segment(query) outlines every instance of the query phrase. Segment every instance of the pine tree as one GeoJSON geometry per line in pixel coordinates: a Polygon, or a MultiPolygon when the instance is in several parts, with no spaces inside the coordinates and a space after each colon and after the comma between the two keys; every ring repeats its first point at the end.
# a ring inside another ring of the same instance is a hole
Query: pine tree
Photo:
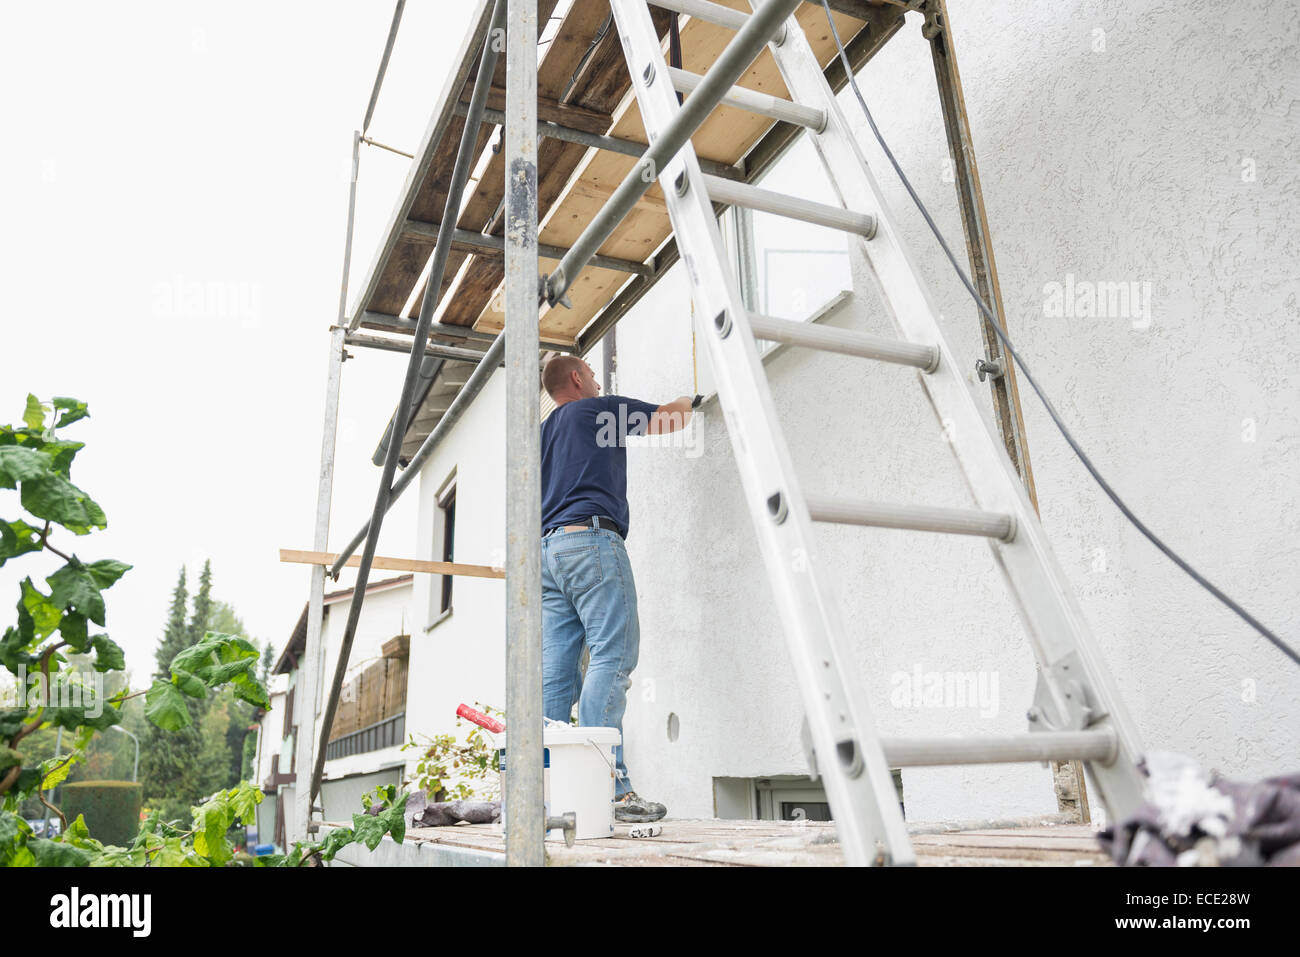
{"type": "Polygon", "coordinates": [[[231,750],[227,740],[227,731],[230,721],[230,702],[233,697],[228,691],[211,699],[202,716],[200,726],[201,746],[186,778],[186,790],[193,795],[196,803],[219,789],[231,786],[238,782],[230,780],[232,763],[231,750]]]}
{"type": "Polygon", "coordinates": [[[210,560],[206,560],[199,581],[199,588],[194,597],[192,613],[188,630],[188,639],[186,643],[186,647],[194,645],[201,640],[208,629],[212,619],[213,609],[213,603],[211,597],[211,571],[210,560]]]}
{"type": "Polygon", "coordinates": [[[182,565],[175,589],[163,638],[158,647],[156,654],[157,667],[154,674],[155,678],[170,678],[170,663],[175,656],[188,647],[186,617],[188,595],[186,576],[186,569],[182,565]]]}
{"type": "MultiPolygon", "coordinates": [[[[153,804],[163,800],[186,802],[197,796],[188,792],[192,770],[197,761],[202,743],[199,724],[202,713],[197,700],[186,698],[192,722],[187,727],[171,732],[161,730],[150,722],[146,726],[141,748],[140,771],[146,802],[153,804]]],[[[186,569],[182,567],[173,595],[167,623],[156,653],[157,670],[154,677],[166,679],[170,677],[170,664],[174,657],[190,645],[190,629],[186,623],[187,598],[186,569]]]]}

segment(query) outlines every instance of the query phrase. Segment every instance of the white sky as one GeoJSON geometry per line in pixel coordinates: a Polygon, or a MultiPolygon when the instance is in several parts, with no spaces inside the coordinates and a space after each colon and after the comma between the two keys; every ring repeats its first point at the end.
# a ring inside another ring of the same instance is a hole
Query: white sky
{"type": "MultiPolygon", "coordinates": [[[[0,422],[19,422],[27,394],[72,396],[89,403],[92,417],[69,427],[65,437],[86,442],[71,477],[106,509],[110,527],[86,537],[52,536],[51,542],[87,560],[115,557],[136,567],[107,592],[107,631],[124,649],[136,688],[146,685],[178,570],[186,564],[193,586],[204,558],[212,558],[215,596],[233,604],[255,638],[282,647],[307,597],[309,569],[277,562],[279,547],[311,548],[329,326],[336,315],[345,226],[352,129],[360,125],[390,22],[392,2],[141,2],[6,5],[0,48],[6,147],[0,154],[0,259],[6,304],[0,346],[0,422]]],[[[471,2],[409,0],[369,135],[414,153],[476,5],[471,2]]],[[[344,368],[331,546],[336,549],[368,518],[380,475],[369,459],[398,397],[406,357],[357,348],[344,368]]],[[[409,165],[406,158],[363,145],[353,257],[353,288],[363,279],[409,165]]],[[[38,584],[62,562],[29,554],[0,568],[0,627],[13,622],[20,578],[29,573],[38,584]]],[[[379,554],[414,555],[414,493],[389,513],[379,554]]],[[[18,518],[17,493],[0,490],[0,517],[18,518]]]]}

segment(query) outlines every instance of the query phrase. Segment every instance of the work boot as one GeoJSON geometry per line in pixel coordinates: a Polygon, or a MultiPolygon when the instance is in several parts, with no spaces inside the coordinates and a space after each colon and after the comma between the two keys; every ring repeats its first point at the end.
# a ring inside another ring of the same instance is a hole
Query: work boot
{"type": "Polygon", "coordinates": [[[639,823],[655,821],[664,817],[666,813],[666,807],[661,804],[644,800],[633,791],[629,791],[614,802],[616,820],[620,822],[633,823],[639,823]]]}

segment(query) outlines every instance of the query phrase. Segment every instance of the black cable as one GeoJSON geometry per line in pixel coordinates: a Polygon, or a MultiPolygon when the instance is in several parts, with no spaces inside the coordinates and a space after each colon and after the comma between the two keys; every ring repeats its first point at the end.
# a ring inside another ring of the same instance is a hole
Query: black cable
{"type": "Polygon", "coordinates": [[[859,88],[851,65],[826,0],[821,0],[846,75],[874,136],[956,272],[1008,352],[1014,359],[1064,438],[1091,476],[1129,522],[1177,566],[1300,666],[1300,655],[1228,596],[1206,579],[1167,545],[1138,518],[1101,475],[1074,438],[1016,350],[1010,340],[961,267],[927,209],[913,188],[879,130],[859,88]]]}

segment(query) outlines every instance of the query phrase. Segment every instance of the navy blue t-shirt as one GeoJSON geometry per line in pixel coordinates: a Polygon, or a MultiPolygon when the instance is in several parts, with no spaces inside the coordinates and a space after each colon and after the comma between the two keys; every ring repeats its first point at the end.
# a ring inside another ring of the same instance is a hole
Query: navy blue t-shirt
{"type": "Polygon", "coordinates": [[[558,406],[541,425],[542,531],[568,524],[576,524],[592,516],[609,516],[619,523],[625,534],[629,529],[629,508],[626,497],[626,436],[645,434],[650,418],[659,407],[655,404],[617,395],[607,395],[571,401],[558,406]]]}

